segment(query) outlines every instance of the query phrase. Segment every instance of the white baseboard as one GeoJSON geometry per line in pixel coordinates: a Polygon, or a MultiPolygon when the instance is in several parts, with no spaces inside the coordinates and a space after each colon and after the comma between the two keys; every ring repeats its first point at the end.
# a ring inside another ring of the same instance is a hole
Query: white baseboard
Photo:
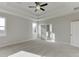
{"type": "Polygon", "coordinates": [[[11,45],[22,43],[28,41],[33,40],[35,40],[31,38],[27,40],[25,39],[26,40],[21,40],[11,41],[5,42],[7,43],[0,44],[0,48],[5,47],[11,45]]]}

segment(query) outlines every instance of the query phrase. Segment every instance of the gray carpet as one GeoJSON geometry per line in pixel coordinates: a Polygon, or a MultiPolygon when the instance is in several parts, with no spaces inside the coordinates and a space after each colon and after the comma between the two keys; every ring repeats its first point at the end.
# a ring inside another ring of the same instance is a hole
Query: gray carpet
{"type": "Polygon", "coordinates": [[[47,42],[43,40],[32,40],[22,43],[9,46],[1,48],[0,49],[0,57],[3,57],[1,56],[6,57],[20,51],[24,51],[28,52],[39,55],[43,57],[79,57],[79,48],[69,45],[66,44],[56,43],[47,42]]]}

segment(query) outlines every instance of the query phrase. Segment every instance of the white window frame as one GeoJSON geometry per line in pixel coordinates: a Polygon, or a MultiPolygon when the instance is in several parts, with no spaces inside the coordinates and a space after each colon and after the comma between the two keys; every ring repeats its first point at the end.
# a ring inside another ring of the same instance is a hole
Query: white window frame
{"type": "Polygon", "coordinates": [[[0,26],[1,27],[5,28],[4,29],[0,29],[0,36],[6,36],[6,21],[5,17],[0,17],[1,20],[1,18],[5,20],[4,21],[3,25],[0,26]]]}

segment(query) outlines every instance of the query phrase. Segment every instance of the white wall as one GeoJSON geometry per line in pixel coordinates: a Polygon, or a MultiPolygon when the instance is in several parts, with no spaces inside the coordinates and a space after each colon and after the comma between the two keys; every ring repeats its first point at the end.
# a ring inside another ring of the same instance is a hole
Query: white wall
{"type": "Polygon", "coordinates": [[[40,22],[41,23],[49,23],[47,24],[51,23],[53,26],[53,31],[55,34],[56,38],[56,42],[59,42],[69,44],[71,43],[71,36],[70,38],[71,34],[71,30],[70,32],[71,28],[71,25],[70,25],[73,20],[79,20],[79,13],[77,12],[78,13],[74,13],[64,16],[62,16],[58,17],[45,20],[40,22]]]}
{"type": "Polygon", "coordinates": [[[0,47],[6,46],[7,45],[14,44],[27,41],[28,40],[32,39],[32,21],[27,19],[25,19],[15,16],[4,13],[1,13],[0,11],[0,16],[2,16],[6,18],[6,33],[7,35],[3,37],[0,37],[0,47]]]}
{"type": "Polygon", "coordinates": [[[47,24],[51,23],[53,27],[53,31],[55,34],[55,38],[56,42],[67,43],[71,42],[70,41],[69,38],[70,40],[69,35],[70,35],[70,31],[69,27],[70,29],[70,24],[68,20],[60,18],[56,18],[58,19],[53,19],[45,21],[43,22],[45,23],[49,23],[47,24]]]}

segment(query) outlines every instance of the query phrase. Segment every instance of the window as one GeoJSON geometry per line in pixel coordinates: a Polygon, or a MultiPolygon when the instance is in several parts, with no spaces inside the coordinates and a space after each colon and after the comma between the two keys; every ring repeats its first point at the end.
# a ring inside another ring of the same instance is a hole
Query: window
{"type": "Polygon", "coordinates": [[[0,36],[5,35],[5,18],[1,17],[0,18],[0,36]]]}
{"type": "Polygon", "coordinates": [[[4,31],[5,29],[5,18],[0,18],[0,31],[4,31]]]}

